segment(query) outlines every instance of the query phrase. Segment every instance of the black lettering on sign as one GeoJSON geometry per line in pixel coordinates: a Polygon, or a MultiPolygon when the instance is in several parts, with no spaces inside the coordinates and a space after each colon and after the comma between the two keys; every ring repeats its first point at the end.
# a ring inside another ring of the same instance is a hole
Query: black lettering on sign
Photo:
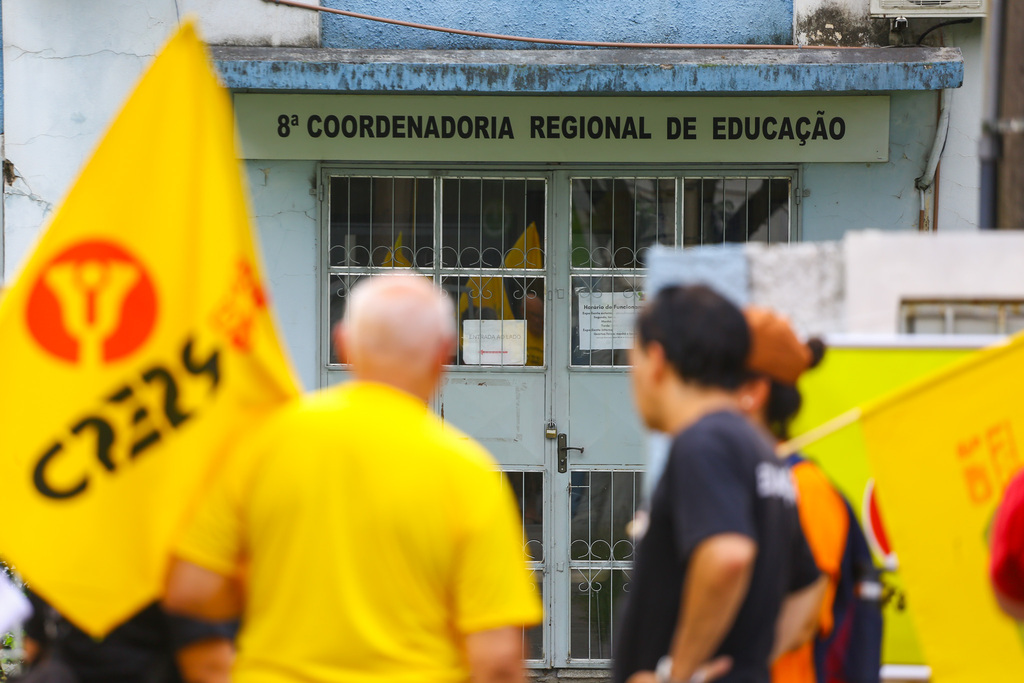
{"type": "Polygon", "coordinates": [[[507,137],[510,139],[514,139],[514,134],[510,118],[509,116],[503,117],[498,135],[499,139],[507,137]]]}
{"type": "Polygon", "coordinates": [[[713,123],[713,139],[718,140],[726,140],[726,117],[713,117],[712,121],[713,123]]]}
{"type": "Polygon", "coordinates": [[[442,116],[441,135],[442,139],[449,139],[454,137],[456,130],[456,126],[455,119],[450,116],[442,116]]]}
{"type": "Polygon", "coordinates": [[[813,140],[823,139],[827,140],[828,136],[824,119],[824,111],[817,111],[817,116],[811,138],[813,140]]]}
{"type": "Polygon", "coordinates": [[[666,136],[668,140],[675,140],[679,138],[681,134],[681,122],[679,118],[669,116],[666,120],[666,130],[667,128],[666,136]]]}
{"type": "Polygon", "coordinates": [[[811,135],[811,131],[806,128],[812,123],[808,117],[801,117],[797,119],[796,128],[796,133],[797,137],[800,141],[800,146],[805,146],[807,139],[809,139],[811,135]]]}
{"type": "Polygon", "coordinates": [[[324,133],[330,138],[335,138],[338,136],[340,128],[340,123],[338,118],[334,115],[328,115],[324,121],[324,133]]]}
{"type": "Polygon", "coordinates": [[[347,138],[352,138],[356,136],[358,131],[357,119],[351,115],[347,115],[342,118],[341,124],[342,134],[347,138]]]}
{"type": "Polygon", "coordinates": [[[651,134],[646,131],[645,121],[645,117],[643,116],[639,117],[640,124],[639,127],[639,135],[640,139],[651,139],[651,134]]]}
{"type": "Polygon", "coordinates": [[[278,116],[278,121],[277,132],[280,137],[288,137],[292,126],[299,126],[299,120],[297,115],[288,115],[282,114],[278,116]]]}
{"type": "MultiPolygon", "coordinates": [[[[605,137],[606,139],[610,138],[619,139],[622,137],[621,128],[621,117],[614,117],[606,116],[604,119],[605,137]]],[[[598,126],[598,131],[597,135],[592,137],[600,137],[600,126],[598,126]]],[[[599,117],[592,117],[591,121],[596,120],[600,122],[599,117]]]]}
{"type": "Polygon", "coordinates": [[[558,129],[559,117],[557,116],[548,116],[547,119],[546,132],[548,138],[558,138],[560,137],[558,129]]]}
{"type": "Polygon", "coordinates": [[[696,126],[696,117],[684,117],[683,122],[683,139],[688,140],[697,140],[697,135],[695,130],[696,126]]]}
{"type": "Polygon", "coordinates": [[[530,116],[530,123],[531,130],[530,137],[533,138],[544,138],[544,130],[543,132],[544,120],[542,116],[530,116]]]}
{"type": "Polygon", "coordinates": [[[633,116],[628,116],[625,120],[622,133],[622,138],[628,138],[637,139],[638,135],[633,116]]]}
{"type": "Polygon", "coordinates": [[[317,138],[322,135],[322,128],[318,125],[322,123],[322,118],[317,115],[311,115],[307,121],[307,132],[310,137],[317,138]]]}
{"type": "Polygon", "coordinates": [[[836,117],[830,120],[829,131],[832,139],[836,140],[840,140],[844,138],[846,133],[846,127],[845,120],[840,117],[836,117]]]}

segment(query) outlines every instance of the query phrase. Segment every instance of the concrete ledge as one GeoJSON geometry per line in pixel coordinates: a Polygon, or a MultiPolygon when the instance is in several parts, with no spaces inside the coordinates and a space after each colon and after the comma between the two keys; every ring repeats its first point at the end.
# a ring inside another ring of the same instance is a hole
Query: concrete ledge
{"type": "Polygon", "coordinates": [[[212,52],[225,85],[237,91],[346,92],[350,93],[575,94],[595,95],[618,94],[680,95],[690,93],[728,93],[879,92],[957,88],[963,83],[963,59],[959,48],[862,48],[847,50],[772,50],[755,48],[736,50],[630,50],[626,49],[512,50],[344,50],[313,48],[216,47],[212,52]]]}

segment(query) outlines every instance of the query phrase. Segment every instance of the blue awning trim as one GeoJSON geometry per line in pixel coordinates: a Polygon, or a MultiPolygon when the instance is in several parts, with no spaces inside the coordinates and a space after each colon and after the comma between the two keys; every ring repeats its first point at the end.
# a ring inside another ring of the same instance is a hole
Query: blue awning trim
{"type": "Polygon", "coordinates": [[[458,94],[675,95],[698,93],[737,94],[775,93],[882,92],[957,88],[963,83],[963,58],[959,48],[864,48],[841,50],[702,49],[698,50],[351,50],[308,48],[214,47],[215,62],[226,86],[237,91],[458,94]]]}

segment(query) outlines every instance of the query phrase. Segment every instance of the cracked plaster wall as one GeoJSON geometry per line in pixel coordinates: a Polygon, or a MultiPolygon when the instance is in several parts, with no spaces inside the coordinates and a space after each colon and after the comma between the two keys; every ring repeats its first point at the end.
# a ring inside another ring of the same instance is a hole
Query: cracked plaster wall
{"type": "Polygon", "coordinates": [[[297,373],[306,388],[316,388],[320,383],[317,335],[310,332],[319,329],[319,258],[318,254],[319,234],[317,198],[310,194],[316,175],[316,161],[278,161],[250,160],[245,162],[252,208],[258,228],[258,237],[264,258],[265,274],[269,282],[276,315],[297,373]]]}
{"type": "MultiPolygon", "coordinates": [[[[116,0],[83,3],[79,0],[6,0],[2,3],[5,119],[5,157],[13,166],[15,181],[5,186],[3,209],[3,276],[13,277],[40,232],[147,65],[188,11],[199,13],[201,35],[208,41],[239,42],[238,35],[247,35],[245,44],[317,44],[319,33],[317,13],[295,11],[285,16],[283,7],[268,6],[260,0],[116,0]]],[[[314,198],[308,194],[313,171],[310,164],[277,164],[267,177],[261,171],[252,188],[272,292],[277,300],[290,302],[278,312],[301,377],[307,386],[316,386],[316,338],[307,339],[309,329],[316,329],[316,226],[314,198]]],[[[117,188],[111,187],[111,200],[116,202],[117,188]]]]}

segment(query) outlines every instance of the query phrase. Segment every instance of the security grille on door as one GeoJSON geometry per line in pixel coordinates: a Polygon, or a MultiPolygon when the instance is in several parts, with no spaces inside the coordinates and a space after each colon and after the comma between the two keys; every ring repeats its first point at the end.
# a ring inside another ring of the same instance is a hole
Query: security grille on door
{"type": "Polygon", "coordinates": [[[455,364],[494,366],[540,366],[544,365],[545,227],[545,181],[541,179],[499,178],[333,177],[330,191],[329,310],[331,325],[341,318],[349,290],[363,276],[413,270],[429,276],[454,300],[460,339],[455,364]]]}
{"type": "Polygon", "coordinates": [[[630,400],[627,373],[636,313],[643,302],[646,255],[655,244],[688,246],[753,241],[776,243],[795,240],[793,173],[664,172],[647,175],[562,171],[493,173],[490,177],[417,170],[344,174],[325,168],[322,177],[328,189],[322,237],[324,277],[324,383],[338,381],[344,371],[327,343],[329,327],[342,316],[350,288],[363,277],[415,272],[428,277],[453,299],[459,334],[458,352],[439,389],[434,405],[444,421],[477,438],[499,461],[521,510],[526,560],[545,605],[546,624],[523,632],[524,653],[531,667],[604,667],[613,653],[615,619],[628,588],[634,548],[624,529],[640,502],[644,440],[630,400]]]}
{"type": "Polygon", "coordinates": [[[791,240],[790,204],[793,185],[789,177],[573,178],[571,200],[572,366],[626,366],[632,345],[634,317],[644,300],[643,279],[647,251],[655,244],[691,246],[732,242],[786,243],[791,240]]]}

